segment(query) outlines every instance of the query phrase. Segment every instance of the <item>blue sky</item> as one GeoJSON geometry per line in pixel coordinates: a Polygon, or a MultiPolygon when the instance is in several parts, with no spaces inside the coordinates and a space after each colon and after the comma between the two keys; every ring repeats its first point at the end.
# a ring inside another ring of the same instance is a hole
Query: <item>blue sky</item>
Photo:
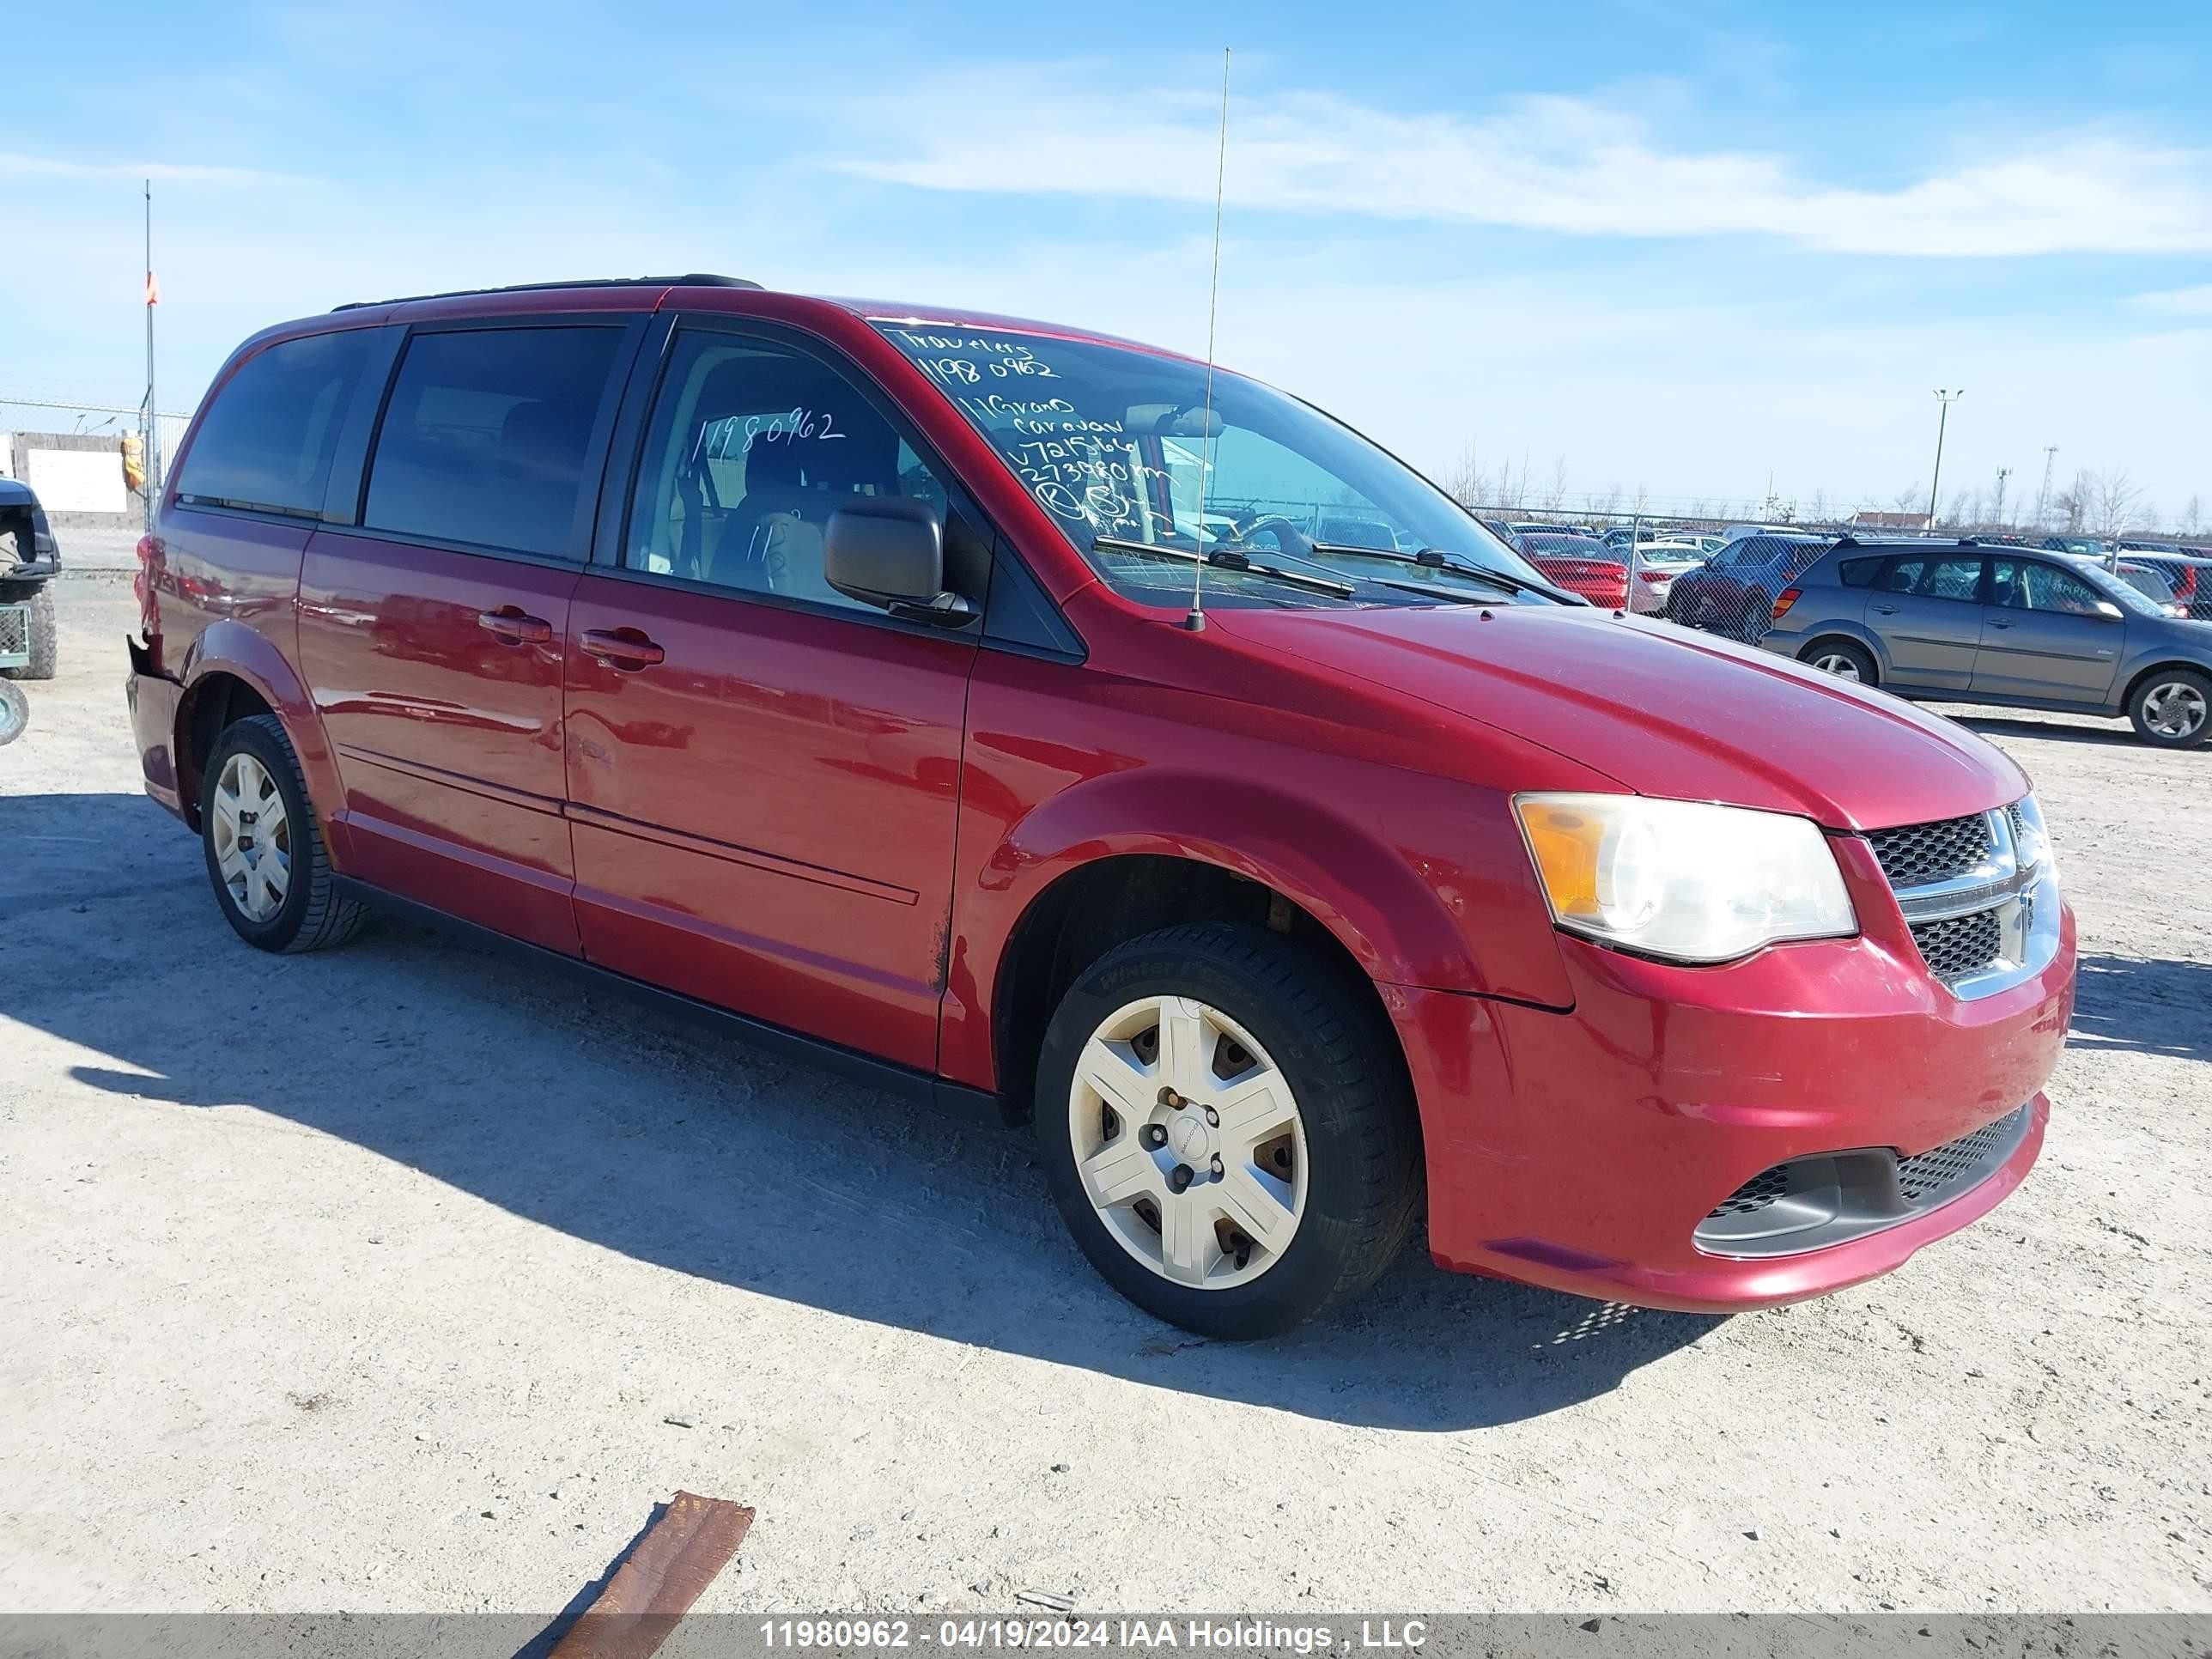
{"type": "Polygon", "coordinates": [[[15,38],[0,191],[16,255],[0,262],[0,395],[135,402],[142,377],[138,178],[154,173],[165,405],[188,404],[236,340],[264,323],[356,298],[571,275],[717,269],[802,290],[975,304],[1203,349],[1220,47],[1235,48],[1218,344],[1220,359],[1315,398],[1438,476],[1510,465],[1551,488],[1674,505],[1764,495],[1883,507],[1929,478],[1938,386],[1967,388],[1952,418],[1942,489],[1990,490],[2000,465],[2032,502],[2051,443],[2059,473],[2124,466],[2166,521],[2212,489],[2212,6],[2191,4],[1765,4],[1597,0],[1563,8],[1494,4],[744,5],[215,5],[37,6],[15,38]]]}

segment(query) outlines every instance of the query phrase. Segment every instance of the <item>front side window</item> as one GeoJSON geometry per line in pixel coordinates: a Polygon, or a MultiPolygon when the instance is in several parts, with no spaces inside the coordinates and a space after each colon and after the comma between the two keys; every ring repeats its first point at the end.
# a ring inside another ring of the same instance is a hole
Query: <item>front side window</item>
{"type": "Polygon", "coordinates": [[[924,501],[944,527],[949,495],[945,483],[869,400],[836,370],[790,345],[688,328],[676,335],[655,403],[628,526],[624,557],[630,568],[732,588],[874,611],[829,586],[823,569],[823,538],[831,513],[860,497],[902,496],[924,501]]]}
{"type": "Polygon", "coordinates": [[[216,394],[185,457],[178,481],[179,499],[189,504],[226,507],[311,518],[320,517],[337,438],[350,398],[371,354],[376,331],[358,328],[273,343],[242,364],[216,394]]]}
{"type": "Polygon", "coordinates": [[[1452,574],[1442,564],[1462,563],[1531,584],[1545,579],[1438,489],[1352,431],[1294,398],[1234,374],[1206,366],[1136,349],[1012,331],[882,321],[876,325],[948,398],[1110,586],[1144,603],[1177,609],[1188,604],[1196,560],[1204,557],[1207,603],[1293,607],[1501,599],[1498,588],[1452,574]]]}
{"type": "Polygon", "coordinates": [[[616,326],[497,328],[418,333],[406,347],[382,422],[369,473],[364,527],[385,534],[459,543],[583,562],[590,529],[584,512],[592,433],[608,389],[623,331],[616,326]]]}
{"type": "Polygon", "coordinates": [[[2069,571],[2034,561],[2004,561],[1998,563],[1996,573],[1996,602],[2008,608],[2077,616],[2098,616],[2105,595],[2087,580],[2069,571]]]}

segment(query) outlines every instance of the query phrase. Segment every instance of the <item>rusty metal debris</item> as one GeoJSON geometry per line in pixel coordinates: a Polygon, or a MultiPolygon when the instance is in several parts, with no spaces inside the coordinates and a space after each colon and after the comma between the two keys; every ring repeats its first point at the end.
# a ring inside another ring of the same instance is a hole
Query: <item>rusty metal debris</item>
{"type": "Polygon", "coordinates": [[[752,1508],[679,1491],[613,1575],[599,1597],[582,1613],[553,1650],[549,1659],[649,1659],[739,1547],[755,1517],[752,1508]]]}

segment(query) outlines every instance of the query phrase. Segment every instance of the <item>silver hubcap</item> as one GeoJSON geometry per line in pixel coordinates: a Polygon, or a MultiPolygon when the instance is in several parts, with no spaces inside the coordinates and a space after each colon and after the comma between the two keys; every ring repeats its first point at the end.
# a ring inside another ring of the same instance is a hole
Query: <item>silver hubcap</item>
{"type": "Polygon", "coordinates": [[[1229,1289],[1255,1279],[1278,1261],[1297,1232],[1307,1196],[1307,1160],[1302,1120],[1287,1081],[1256,1040],[1221,1012],[1192,998],[1149,997],[1127,1004],[1100,1024],[1080,1054],[1069,1099],[1071,1135],[1085,1194],[1117,1242],[1140,1262],[1171,1282],[1206,1290],[1229,1289]]]}
{"type": "Polygon", "coordinates": [[[2203,729],[2210,714],[2205,696],[2193,684],[2178,682],[2161,684],[2154,688],[2144,699],[2142,710],[2146,726],[2159,736],[2173,738],[2191,738],[2203,729]]]}
{"type": "Polygon", "coordinates": [[[287,812],[272,776],[253,756],[241,751],[229,757],[218,777],[211,827],[216,867],[235,907],[250,921],[265,923],[283,909],[292,871],[292,841],[287,812]]]}
{"type": "Polygon", "coordinates": [[[1858,665],[1852,658],[1840,653],[1829,653],[1816,656],[1811,664],[1816,670],[1852,681],[1857,681],[1863,678],[1858,665]]]}

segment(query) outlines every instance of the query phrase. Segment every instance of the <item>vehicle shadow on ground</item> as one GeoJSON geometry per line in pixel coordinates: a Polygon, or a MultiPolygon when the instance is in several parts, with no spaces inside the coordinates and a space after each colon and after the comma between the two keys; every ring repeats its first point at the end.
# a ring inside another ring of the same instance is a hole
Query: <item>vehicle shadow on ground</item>
{"type": "Polygon", "coordinates": [[[2189,1059],[2212,1060],[2212,963],[2176,959],[2143,959],[2090,954],[2081,957],[2071,1039],[2077,1046],[2132,1050],[2189,1059]]]}
{"type": "Polygon", "coordinates": [[[2141,740],[2124,725],[2101,727],[2072,724],[2057,718],[2045,720],[1972,715],[1954,717],[1959,724],[1985,738],[2017,738],[2110,746],[2141,747],[2141,740]]]}
{"type": "Polygon", "coordinates": [[[123,1101],[259,1109],[355,1143],[516,1214],[646,1262],[854,1317],[1173,1389],[1348,1423],[1439,1431],[1512,1423],[1591,1399],[1714,1328],[1718,1319],[1638,1310],[1434,1269],[1416,1249],[1348,1315],[1254,1346],[1203,1342],[1139,1313],[1103,1285],[1066,1236],[1023,1131],[975,1127],[613,998],[580,994],[570,975],[386,918],[341,951],[272,959],[235,939],[207,893],[198,844],[149,803],[126,795],[0,796],[0,832],[15,851],[0,872],[4,960],[18,988],[4,1014],[94,1052],[69,1075],[123,1101]]]}

